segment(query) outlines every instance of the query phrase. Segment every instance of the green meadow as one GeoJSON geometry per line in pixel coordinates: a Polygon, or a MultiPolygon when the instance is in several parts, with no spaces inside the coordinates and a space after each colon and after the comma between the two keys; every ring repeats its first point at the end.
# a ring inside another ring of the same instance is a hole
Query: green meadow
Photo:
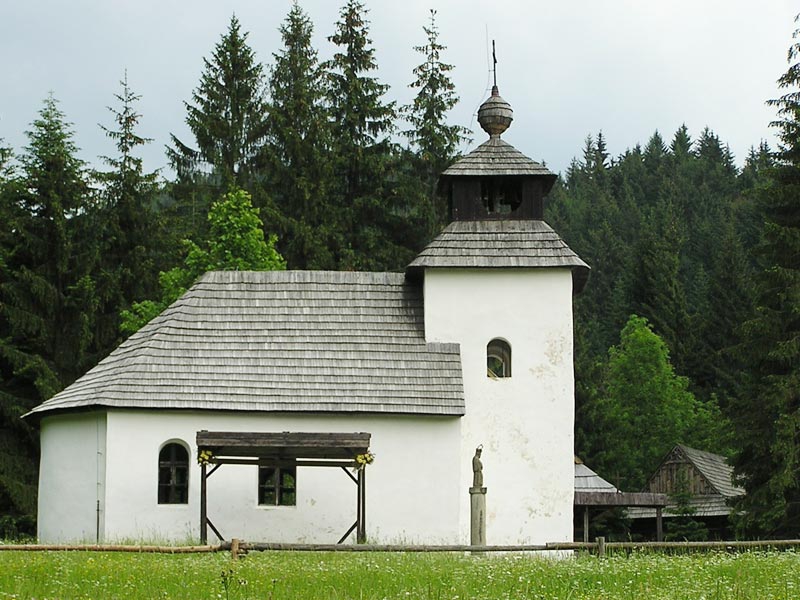
{"type": "Polygon", "coordinates": [[[586,555],[555,559],[526,554],[473,556],[455,554],[255,552],[235,562],[226,553],[194,555],[135,554],[76,552],[0,552],[0,599],[228,599],[419,599],[456,600],[479,599],[595,600],[610,599],[674,599],[709,600],[724,599],[793,600],[800,597],[800,554],[793,552],[703,553],[672,555],[649,553],[618,554],[602,559],[586,555]]]}

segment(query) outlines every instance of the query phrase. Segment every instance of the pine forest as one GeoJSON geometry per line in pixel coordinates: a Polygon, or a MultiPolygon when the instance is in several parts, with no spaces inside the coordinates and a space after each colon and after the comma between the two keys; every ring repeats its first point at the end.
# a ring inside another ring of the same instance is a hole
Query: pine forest
{"type": "MultiPolygon", "coordinates": [[[[357,0],[346,0],[329,40],[333,58],[322,62],[312,43],[313,23],[296,2],[279,27],[283,45],[262,63],[250,47],[247,27],[233,16],[207,54],[196,87],[184,103],[191,138],[172,136],[167,152],[171,176],[145,172],[139,152],[149,141],[139,130],[138,96],[126,76],[109,96],[109,113],[97,116],[114,150],[98,170],[78,159],[73,130],[55,95],[47,96],[30,124],[25,148],[8,148],[0,139],[0,538],[35,534],[38,429],[20,416],[71,383],[181,295],[204,272],[214,269],[307,269],[401,271],[448,222],[447,200],[438,192],[437,177],[456,157],[473,132],[447,120],[458,99],[434,10],[418,30],[418,65],[408,67],[413,103],[399,107],[379,78],[366,7],[357,0]]],[[[795,536],[800,529],[800,41],[794,40],[780,85],[785,95],[772,100],[779,140],[777,149],[757,140],[739,165],[724,141],[711,130],[659,132],[618,156],[610,156],[602,131],[590,132],[566,172],[561,173],[544,207],[546,220],[592,268],[589,284],[575,299],[576,455],[623,490],[639,491],[667,451],[677,443],[729,456],[738,481],[747,491],[733,526],[740,537],[795,536]]]]}

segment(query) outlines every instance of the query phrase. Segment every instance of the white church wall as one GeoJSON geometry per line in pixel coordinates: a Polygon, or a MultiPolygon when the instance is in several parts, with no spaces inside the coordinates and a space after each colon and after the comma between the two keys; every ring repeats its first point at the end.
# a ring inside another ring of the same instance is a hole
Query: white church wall
{"type": "MultiPolygon", "coordinates": [[[[458,516],[459,492],[468,493],[459,488],[460,418],[381,415],[310,415],[112,410],[108,419],[108,450],[106,540],[130,539],[187,541],[199,538],[200,469],[196,462],[196,431],[325,432],[371,432],[371,449],[377,459],[366,470],[367,537],[372,542],[460,542],[458,516]],[[182,505],[157,504],[158,452],[165,442],[181,440],[190,450],[189,504],[182,505]]],[[[340,468],[305,467],[297,470],[297,506],[264,507],[257,504],[257,468],[248,466],[224,465],[208,479],[208,517],[227,539],[235,537],[255,541],[335,543],[355,521],[356,486],[340,468]]],[[[217,539],[209,529],[209,542],[217,539]]]]}
{"type": "Polygon", "coordinates": [[[104,516],[101,508],[104,504],[106,424],[106,416],[103,411],[79,414],[57,415],[46,417],[41,421],[38,509],[38,538],[41,543],[76,542],[93,543],[103,536],[104,516]],[[98,499],[101,503],[98,514],[98,499]]]}
{"type": "MultiPolygon", "coordinates": [[[[484,485],[488,488],[486,536],[488,544],[540,543],[572,540],[574,390],[572,308],[572,278],[569,269],[543,269],[467,270],[427,269],[425,276],[425,324],[427,341],[458,342],[461,346],[466,413],[462,423],[461,490],[472,484],[471,459],[478,444],[483,444],[484,485]],[[487,377],[486,346],[493,338],[502,338],[512,346],[512,372],[509,378],[494,379],[487,377]]],[[[462,536],[469,534],[469,500],[462,496],[460,502],[462,536]]]]}

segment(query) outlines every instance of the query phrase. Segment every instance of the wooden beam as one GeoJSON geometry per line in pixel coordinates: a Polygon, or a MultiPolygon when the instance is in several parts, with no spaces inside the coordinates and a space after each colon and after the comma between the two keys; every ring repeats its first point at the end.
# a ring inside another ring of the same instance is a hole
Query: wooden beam
{"type": "Polygon", "coordinates": [[[221,542],[225,541],[223,536],[213,524],[209,518],[207,521],[208,526],[212,529],[212,530],[221,542]]]}
{"type": "Polygon", "coordinates": [[[227,464],[232,465],[245,465],[275,467],[330,467],[353,468],[357,466],[355,460],[323,460],[301,459],[281,459],[259,458],[241,458],[213,457],[210,462],[217,465],[227,464]]]}
{"type": "Polygon", "coordinates": [[[351,458],[368,450],[371,437],[370,433],[334,433],[326,432],[316,433],[294,432],[269,433],[257,432],[219,432],[199,431],[195,437],[198,448],[212,450],[216,455],[238,457],[269,457],[281,459],[298,458],[351,458]]]}
{"type": "Polygon", "coordinates": [[[369,443],[372,434],[361,432],[356,433],[320,432],[312,432],[221,432],[199,431],[197,435],[197,442],[209,446],[244,446],[261,445],[269,447],[292,446],[302,446],[315,447],[360,445],[364,443],[369,443]]]}
{"type": "Polygon", "coordinates": [[[666,494],[648,493],[614,492],[587,492],[575,491],[574,496],[574,506],[628,506],[663,507],[668,504],[668,498],[666,494]]]}
{"type": "Polygon", "coordinates": [[[358,479],[351,474],[349,470],[345,467],[343,465],[342,469],[349,478],[357,485],[358,485],[358,479]]]}
{"type": "Polygon", "coordinates": [[[357,528],[358,524],[358,520],[357,519],[341,538],[337,541],[337,546],[343,543],[348,536],[357,528]]]}

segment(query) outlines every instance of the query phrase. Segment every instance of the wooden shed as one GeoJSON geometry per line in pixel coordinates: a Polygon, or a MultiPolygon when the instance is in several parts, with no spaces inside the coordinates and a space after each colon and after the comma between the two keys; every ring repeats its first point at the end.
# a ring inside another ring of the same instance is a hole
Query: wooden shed
{"type": "MultiPolygon", "coordinates": [[[[693,517],[703,522],[708,528],[711,535],[715,537],[726,537],[727,533],[728,517],[732,511],[729,501],[746,493],[744,489],[735,485],[732,480],[733,470],[724,456],[691,448],[680,444],[673,447],[666,455],[648,481],[644,491],[665,494],[670,497],[683,492],[691,494],[689,504],[694,511],[693,517]]],[[[654,519],[655,513],[652,509],[642,508],[632,508],[627,512],[630,518],[638,520],[654,519]]],[[[664,511],[664,518],[675,517],[675,503],[672,499],[664,511]]]]}

